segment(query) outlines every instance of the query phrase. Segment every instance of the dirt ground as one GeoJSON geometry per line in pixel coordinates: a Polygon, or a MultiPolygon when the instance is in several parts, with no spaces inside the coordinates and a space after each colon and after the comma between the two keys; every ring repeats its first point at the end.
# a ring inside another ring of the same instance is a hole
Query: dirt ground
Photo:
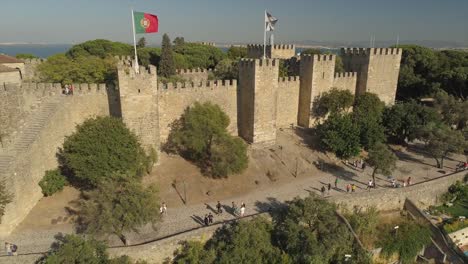
{"type": "MultiPolygon", "coordinates": [[[[184,206],[184,200],[188,205],[216,201],[277,186],[306,177],[312,177],[317,176],[317,190],[321,185],[329,183],[322,180],[324,174],[329,175],[328,180],[332,184],[336,177],[355,182],[359,186],[365,187],[372,172],[370,167],[363,172],[333,157],[309,148],[315,140],[305,132],[288,129],[278,131],[277,145],[249,148],[249,167],[244,173],[231,176],[225,179],[212,179],[201,174],[199,168],[178,156],[170,156],[161,152],[159,165],[154,168],[152,173],[143,179],[144,184],[156,184],[160,191],[161,200],[167,203],[168,207],[174,208],[184,206]],[[318,164],[319,160],[323,164],[320,171],[318,164]]],[[[79,191],[71,187],[66,187],[63,191],[52,196],[41,199],[25,219],[17,228],[15,232],[34,229],[45,229],[65,225],[71,226],[73,222],[73,213],[74,203],[79,197],[79,191]]],[[[453,171],[457,163],[466,157],[460,156],[446,160],[443,171],[434,167],[435,161],[431,158],[423,156],[417,146],[413,145],[407,148],[395,147],[396,153],[399,158],[396,169],[393,176],[399,180],[404,180],[411,176],[413,182],[418,182],[443,175],[453,171]]],[[[389,180],[382,175],[378,175],[377,185],[384,186],[390,186],[389,180]]]]}

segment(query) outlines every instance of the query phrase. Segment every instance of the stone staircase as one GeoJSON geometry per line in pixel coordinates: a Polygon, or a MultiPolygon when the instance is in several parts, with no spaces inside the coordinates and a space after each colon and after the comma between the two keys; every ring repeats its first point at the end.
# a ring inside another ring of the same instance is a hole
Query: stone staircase
{"type": "Polygon", "coordinates": [[[50,116],[54,114],[62,100],[63,96],[55,96],[48,99],[48,100],[42,103],[38,109],[29,115],[14,141],[4,151],[0,153],[0,178],[6,178],[11,168],[11,165],[14,161],[17,155],[27,150],[30,145],[35,141],[43,128],[45,127],[50,116]]]}

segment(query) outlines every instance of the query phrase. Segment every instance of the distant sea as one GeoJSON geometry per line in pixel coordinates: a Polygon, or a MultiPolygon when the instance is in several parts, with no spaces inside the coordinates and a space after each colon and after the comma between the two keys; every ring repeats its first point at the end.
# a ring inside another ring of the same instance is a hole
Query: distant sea
{"type": "MultiPolygon", "coordinates": [[[[32,54],[38,57],[42,58],[46,58],[52,55],[59,53],[64,53],[74,45],[70,44],[0,44],[0,54],[3,53],[12,56],[14,56],[19,53],[25,53],[32,54]]],[[[320,49],[324,52],[330,52],[335,54],[339,53],[339,49],[320,49]]],[[[302,52],[305,48],[296,48],[296,53],[302,52]]],[[[225,52],[229,49],[226,47],[221,47],[219,48],[225,52]]]]}
{"type": "Polygon", "coordinates": [[[46,58],[52,55],[59,53],[63,53],[67,51],[73,44],[0,44],[0,54],[3,53],[12,56],[14,56],[19,53],[25,53],[32,54],[38,57],[42,58],[46,58]]]}

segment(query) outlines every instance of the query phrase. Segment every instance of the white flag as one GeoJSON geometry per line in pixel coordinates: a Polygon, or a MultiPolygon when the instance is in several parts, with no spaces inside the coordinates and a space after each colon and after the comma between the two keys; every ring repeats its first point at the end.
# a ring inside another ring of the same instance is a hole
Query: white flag
{"type": "Polygon", "coordinates": [[[266,12],[265,13],[265,31],[273,31],[275,25],[278,20],[277,18],[273,17],[270,13],[266,12]]]}

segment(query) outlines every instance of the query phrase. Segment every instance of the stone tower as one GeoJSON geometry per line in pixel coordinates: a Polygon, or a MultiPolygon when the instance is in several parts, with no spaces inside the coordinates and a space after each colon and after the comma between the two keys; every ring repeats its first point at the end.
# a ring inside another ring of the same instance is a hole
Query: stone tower
{"type": "Polygon", "coordinates": [[[135,73],[133,68],[123,63],[119,63],[118,68],[118,76],[120,97],[122,118],[125,124],[138,136],[143,147],[148,151],[153,148],[157,151],[159,147],[159,124],[158,101],[157,78],[156,67],[150,65],[148,70],[141,65],[139,73],[135,73]]]}
{"type": "Polygon", "coordinates": [[[298,125],[302,127],[308,128],[310,125],[311,111],[313,102],[320,94],[329,90],[333,86],[334,78],[335,61],[336,57],[335,55],[301,55],[300,64],[300,88],[299,95],[298,118],[298,125]]]}
{"type": "MultiPolygon", "coordinates": [[[[288,59],[295,56],[295,45],[275,44],[277,45],[266,45],[265,54],[267,58],[288,59]]],[[[259,58],[259,59],[263,57],[263,51],[264,53],[263,45],[253,44],[247,46],[247,57],[252,58],[259,58]]]]}
{"type": "Polygon", "coordinates": [[[276,142],[276,111],[278,87],[279,61],[274,59],[266,59],[262,60],[256,59],[242,59],[239,64],[239,92],[238,115],[238,125],[239,135],[247,141],[251,143],[264,143],[269,144],[276,142]]]}
{"type": "Polygon", "coordinates": [[[365,92],[369,92],[377,94],[381,100],[388,104],[393,104],[395,99],[402,52],[402,49],[394,48],[350,48],[341,50],[344,66],[347,71],[352,71],[357,72],[357,80],[356,95],[362,94],[365,92]]]}

